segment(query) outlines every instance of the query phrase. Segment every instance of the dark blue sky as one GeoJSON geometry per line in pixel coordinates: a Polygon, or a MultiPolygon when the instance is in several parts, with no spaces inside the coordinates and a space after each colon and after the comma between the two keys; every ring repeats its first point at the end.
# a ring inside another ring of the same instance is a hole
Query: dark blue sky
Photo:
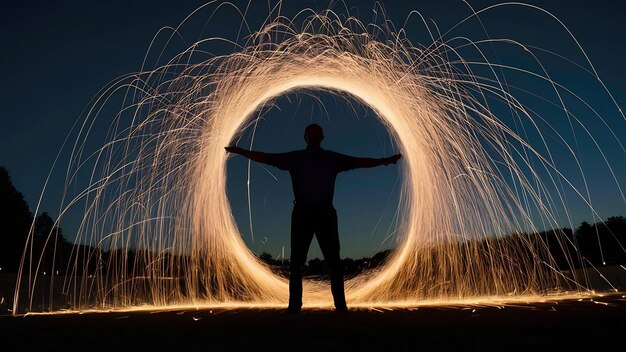
{"type": "MultiPolygon", "coordinates": [[[[164,26],[175,26],[203,1],[166,1],[25,1],[4,5],[0,17],[2,39],[0,43],[0,164],[9,169],[16,187],[24,194],[33,211],[57,151],[76,120],[100,88],[116,77],[139,69],[148,46],[155,33],[164,26]]],[[[303,94],[291,94],[278,100],[279,109],[272,110],[260,125],[256,135],[255,148],[274,152],[302,148],[302,128],[312,121],[322,124],[326,131],[325,147],[352,155],[381,157],[394,152],[387,133],[370,110],[356,103],[354,111],[342,99],[325,94],[316,94],[324,101],[325,110],[313,99],[303,94]]],[[[393,230],[393,217],[398,195],[398,167],[384,167],[341,175],[338,180],[335,202],[339,214],[343,256],[360,257],[391,246],[392,242],[381,243],[393,230]]],[[[536,3],[558,16],[572,31],[588,54],[599,74],[620,105],[625,105],[626,51],[624,46],[626,6],[617,1],[541,1],[536,3]]],[[[234,213],[244,237],[254,251],[265,250],[277,257],[283,244],[288,249],[289,218],[291,203],[291,190],[288,174],[270,168],[277,181],[260,166],[252,166],[252,200],[255,243],[251,243],[247,220],[246,163],[242,157],[229,160],[228,190],[234,213]]],[[[492,37],[507,37],[552,50],[584,65],[584,58],[564,31],[549,17],[521,7],[498,9],[481,17],[492,37]]],[[[553,77],[580,94],[603,115],[622,143],[626,143],[626,126],[606,96],[584,71],[546,56],[545,61],[553,77]]],[[[588,174],[595,207],[601,217],[625,214],[624,202],[616,193],[616,187],[601,166],[589,140],[582,138],[579,147],[579,156],[588,174]]],[[[411,4],[407,1],[392,1],[385,5],[390,19],[399,27],[413,8],[434,21],[444,31],[469,14],[469,9],[460,1],[424,1],[411,4]]],[[[236,12],[225,7],[203,32],[209,12],[202,12],[182,30],[189,44],[204,36],[223,36],[234,38],[239,28],[236,12]]],[[[626,161],[623,152],[602,127],[588,119],[588,125],[607,154],[623,187],[626,161]]],[[[62,166],[54,175],[41,209],[57,215],[62,192],[64,170],[62,166]]],[[[305,6],[322,11],[330,1],[285,1],[282,13],[290,17],[305,6]]],[[[374,1],[347,1],[352,12],[365,22],[371,21],[374,1]]],[[[246,18],[255,30],[267,14],[267,1],[259,1],[252,5],[246,18]]],[[[525,67],[529,61],[519,51],[497,47],[502,62],[525,67]]],[[[572,221],[592,220],[590,211],[570,194],[572,221]]],[[[409,36],[414,43],[429,44],[424,30],[415,19],[409,23],[409,36]]],[[[481,29],[474,22],[457,30],[454,34],[481,40],[481,29]]],[[[71,239],[78,221],[75,215],[61,224],[71,239]]],[[[572,160],[564,157],[559,167],[566,172],[574,172],[572,160]]],[[[527,88],[533,89],[533,82],[510,74],[527,88]]],[[[584,115],[590,113],[571,100],[572,108],[584,115]]],[[[491,2],[473,1],[473,7],[480,8],[491,2]]],[[[184,50],[185,44],[175,42],[174,49],[184,50]]],[[[537,85],[536,91],[542,95],[546,87],[537,85]]],[[[320,255],[315,244],[310,257],[320,255]]]]}

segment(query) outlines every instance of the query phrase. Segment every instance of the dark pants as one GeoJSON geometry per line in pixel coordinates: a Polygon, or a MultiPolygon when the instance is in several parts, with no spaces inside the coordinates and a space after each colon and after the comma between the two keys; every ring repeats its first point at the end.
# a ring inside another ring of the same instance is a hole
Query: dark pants
{"type": "Polygon", "coordinates": [[[332,206],[317,208],[306,207],[296,204],[292,213],[291,236],[290,281],[289,286],[290,291],[289,306],[296,309],[302,307],[302,268],[306,261],[309,248],[314,234],[316,235],[322,253],[330,271],[331,285],[331,290],[336,308],[346,308],[344,289],[343,275],[340,258],[340,249],[336,211],[332,206]]]}

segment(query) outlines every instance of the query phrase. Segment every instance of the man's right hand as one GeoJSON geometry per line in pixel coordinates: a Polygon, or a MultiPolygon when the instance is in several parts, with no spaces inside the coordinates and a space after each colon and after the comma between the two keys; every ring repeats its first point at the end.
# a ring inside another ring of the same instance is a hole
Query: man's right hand
{"type": "Polygon", "coordinates": [[[243,149],[237,146],[233,146],[235,145],[231,146],[225,147],[225,150],[230,153],[233,153],[240,154],[243,149]]]}
{"type": "Polygon", "coordinates": [[[238,154],[257,162],[264,163],[269,163],[269,158],[267,153],[249,150],[232,145],[224,148],[225,150],[230,153],[238,154]]]}

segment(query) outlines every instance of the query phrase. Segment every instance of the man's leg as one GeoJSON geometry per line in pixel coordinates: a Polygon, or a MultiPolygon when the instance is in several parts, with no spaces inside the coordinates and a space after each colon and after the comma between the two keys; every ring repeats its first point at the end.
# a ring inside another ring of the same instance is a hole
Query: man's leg
{"type": "Polygon", "coordinates": [[[340,247],[338,231],[338,225],[336,211],[332,208],[319,214],[319,220],[320,227],[316,234],[321,249],[330,271],[331,289],[336,309],[342,311],[347,309],[344,290],[343,271],[340,256],[340,247]]]}
{"type": "Polygon", "coordinates": [[[310,217],[306,212],[295,207],[292,213],[291,230],[291,245],[290,268],[289,293],[289,311],[300,311],[302,304],[302,268],[306,261],[309,247],[313,236],[313,230],[310,221],[310,217]]]}

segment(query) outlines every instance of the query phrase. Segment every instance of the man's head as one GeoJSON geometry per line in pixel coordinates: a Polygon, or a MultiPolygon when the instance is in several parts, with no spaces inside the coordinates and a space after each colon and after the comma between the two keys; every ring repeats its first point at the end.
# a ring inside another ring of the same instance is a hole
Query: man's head
{"type": "Polygon", "coordinates": [[[315,124],[311,124],[305,128],[304,138],[308,146],[315,147],[320,147],[321,142],[324,138],[323,130],[319,125],[315,124]]]}

